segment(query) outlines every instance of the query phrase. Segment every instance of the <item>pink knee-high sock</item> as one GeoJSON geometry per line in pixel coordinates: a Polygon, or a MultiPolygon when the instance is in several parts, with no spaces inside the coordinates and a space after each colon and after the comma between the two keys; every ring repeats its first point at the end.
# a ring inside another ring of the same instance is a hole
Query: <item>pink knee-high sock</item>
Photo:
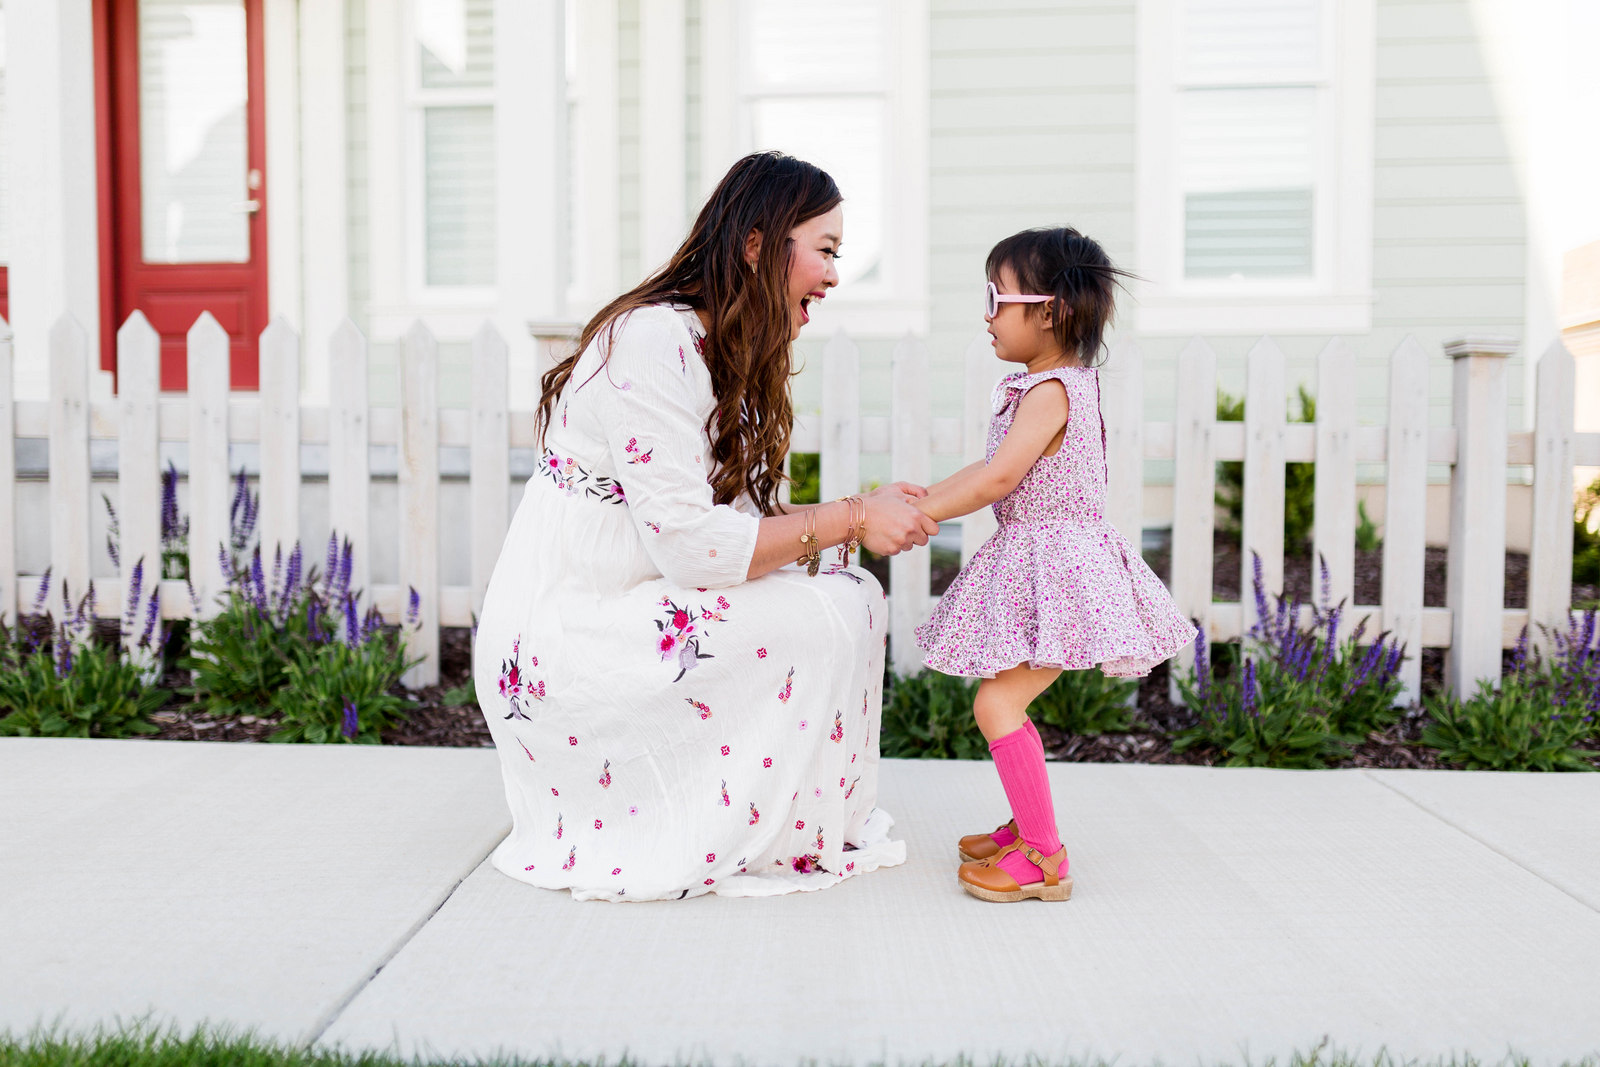
{"type": "MultiPolygon", "coordinates": [[[[1042,741],[1030,720],[1025,726],[990,743],[991,752],[1022,840],[1045,856],[1052,856],[1061,849],[1046,770],[1042,741]]],[[[1018,850],[1002,858],[998,864],[1021,885],[1043,880],[1043,872],[1018,850]]],[[[1067,873],[1064,862],[1058,874],[1067,873]]]]}

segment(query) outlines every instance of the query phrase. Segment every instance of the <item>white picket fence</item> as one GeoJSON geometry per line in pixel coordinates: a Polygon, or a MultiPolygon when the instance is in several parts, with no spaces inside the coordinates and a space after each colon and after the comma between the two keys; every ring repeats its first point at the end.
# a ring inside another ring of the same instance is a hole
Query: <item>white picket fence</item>
{"type": "MultiPolygon", "coordinates": [[[[1174,461],[1171,590],[1184,612],[1203,621],[1213,641],[1233,640],[1251,625],[1251,553],[1259,554],[1268,589],[1283,587],[1284,463],[1316,462],[1314,554],[1326,558],[1335,600],[1353,594],[1357,463],[1387,466],[1382,604],[1355,606],[1345,617],[1393,632],[1411,649],[1448,648],[1448,682],[1458,688],[1499,675],[1500,655],[1529,621],[1563,626],[1570,615],[1571,524],[1574,466],[1600,466],[1600,434],[1573,432],[1573,359],[1558,342],[1539,359],[1535,430],[1508,433],[1505,358],[1515,346],[1499,338],[1468,338],[1452,345],[1454,426],[1428,426],[1427,352],[1409,338],[1391,355],[1388,426],[1357,425],[1354,353],[1332,340],[1318,357],[1315,424],[1286,423],[1285,357],[1267,337],[1247,357],[1246,422],[1216,422],[1217,359],[1209,344],[1197,337],[1178,356],[1174,421],[1144,421],[1142,353],[1124,338],[1101,373],[1110,475],[1108,517],[1136,546],[1140,540],[1144,459],[1174,461]],[[1214,464],[1224,459],[1245,462],[1242,603],[1212,601],[1214,464]],[[1532,546],[1527,610],[1503,608],[1507,465],[1533,466],[1532,546]],[[1425,491],[1429,463],[1453,465],[1447,607],[1423,608],[1425,491]]],[[[300,444],[328,445],[330,525],[355,548],[353,579],[390,619],[400,617],[408,586],[421,593],[421,629],[413,641],[422,661],[405,679],[413,687],[438,680],[439,626],[468,626],[481,600],[508,524],[509,450],[535,446],[534,411],[508,409],[508,346],[487,322],[472,341],[470,408],[438,406],[438,344],[419,322],[400,341],[400,408],[370,406],[367,339],[347,320],[330,338],[329,406],[302,405],[298,337],[279,320],[261,334],[259,393],[230,393],[228,336],[212,316],[203,314],[187,335],[188,394],[159,395],[159,337],[138,312],[118,332],[119,393],[112,403],[91,403],[86,333],[67,317],[50,334],[50,401],[15,401],[11,333],[0,319],[0,615],[11,618],[36,595],[40,576],[15,574],[17,522],[39,520],[15,513],[15,439],[48,438],[50,557],[53,573],[82,591],[91,577],[89,439],[116,439],[122,561],[160,558],[160,441],[189,443],[190,574],[204,612],[224,583],[216,549],[227,539],[230,497],[229,442],[258,443],[261,544],[289,546],[300,530],[300,444]],[[440,584],[440,446],[470,448],[470,585],[440,584]],[[399,446],[399,582],[372,586],[369,445],[399,446]]],[[[960,418],[931,418],[925,343],[908,336],[893,351],[891,416],[862,416],[859,353],[841,332],[824,346],[821,417],[798,417],[793,450],[820,453],[824,500],[858,489],[862,453],[890,453],[892,478],[927,483],[933,454],[982,458],[992,384],[1002,369],[981,336],[966,352],[965,410],[960,418]]],[[[891,643],[896,671],[917,669],[913,630],[931,611],[929,552],[916,551],[891,558],[891,643]]],[[[963,561],[991,533],[994,518],[986,510],[962,522],[963,561]]],[[[182,583],[165,582],[161,593],[164,618],[187,618],[192,606],[182,583]]],[[[120,613],[122,582],[100,580],[98,602],[109,616],[120,613]]],[[[1420,663],[1414,655],[1402,670],[1407,692],[1418,691],[1420,663]]]]}

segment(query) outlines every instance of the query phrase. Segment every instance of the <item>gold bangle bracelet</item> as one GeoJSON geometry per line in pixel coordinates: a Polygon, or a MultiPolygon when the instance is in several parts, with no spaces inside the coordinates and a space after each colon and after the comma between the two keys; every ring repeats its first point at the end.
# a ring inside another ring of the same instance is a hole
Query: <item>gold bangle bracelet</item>
{"type": "Polygon", "coordinates": [[[800,539],[803,549],[802,556],[795,562],[805,564],[808,576],[815,577],[820,567],[820,551],[818,538],[815,531],[815,508],[808,508],[805,513],[804,529],[800,539]]]}

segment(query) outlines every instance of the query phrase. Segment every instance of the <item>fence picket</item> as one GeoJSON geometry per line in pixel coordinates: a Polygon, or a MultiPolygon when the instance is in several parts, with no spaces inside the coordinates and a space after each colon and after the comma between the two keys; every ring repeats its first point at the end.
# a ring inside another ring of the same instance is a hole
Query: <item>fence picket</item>
{"type": "Polygon", "coordinates": [[[1574,484],[1574,420],[1575,368],[1573,356],[1559,339],[1550,344],[1537,366],[1532,532],[1527,600],[1531,637],[1540,648],[1548,646],[1542,626],[1565,630],[1570,611],[1573,540],[1571,520],[1574,484]]]}
{"type": "Polygon", "coordinates": [[[329,357],[328,476],[330,532],[351,542],[351,588],[361,590],[371,589],[370,474],[369,356],[367,340],[355,323],[346,318],[336,327],[330,339],[329,357]]]}
{"type": "Polygon", "coordinates": [[[403,678],[404,685],[414,688],[435,684],[439,675],[439,606],[438,501],[439,474],[438,365],[437,343],[429,330],[419,320],[403,335],[400,351],[401,423],[399,477],[399,584],[403,596],[412,588],[420,595],[419,628],[408,638],[422,658],[403,678]]]}
{"type": "Polygon", "coordinates": [[[190,419],[189,434],[189,501],[190,507],[189,572],[202,619],[217,613],[216,599],[226,587],[220,557],[230,543],[229,393],[230,389],[230,338],[210,312],[203,312],[187,333],[187,387],[190,419]]]}
{"type": "MultiPolygon", "coordinates": [[[[142,312],[135,310],[117,332],[118,438],[118,510],[120,571],[124,584],[124,598],[133,568],[142,560],[143,595],[148,595],[162,577],[162,504],[158,415],[160,338],[142,312]]],[[[140,627],[133,627],[124,640],[132,650],[140,637],[140,627]]]]}
{"type": "Polygon", "coordinates": [[[89,385],[88,338],[83,328],[69,312],[57,320],[49,335],[51,386],[49,417],[49,489],[51,524],[51,560],[57,590],[66,582],[74,600],[85,595],[91,576],[90,533],[89,385]]]}
{"type": "Polygon", "coordinates": [[[259,348],[260,416],[260,540],[264,559],[270,560],[279,549],[287,559],[293,545],[299,540],[300,452],[300,353],[298,336],[283,317],[275,317],[261,334],[259,348]]]}
{"type": "Polygon", "coordinates": [[[23,608],[19,597],[16,553],[16,493],[14,367],[12,332],[5,318],[0,317],[0,623],[11,625],[23,608]]]}
{"type": "MultiPolygon", "coordinates": [[[[1005,368],[995,355],[992,340],[986,332],[974,337],[964,352],[964,387],[962,423],[962,461],[967,464],[984,460],[989,422],[992,415],[992,393],[1005,368]]],[[[997,529],[997,522],[991,508],[983,508],[961,518],[961,561],[964,566],[997,529]]]]}
{"type": "Polygon", "coordinates": [[[1105,369],[1099,374],[1102,390],[1102,412],[1106,431],[1107,517],[1137,551],[1141,546],[1143,506],[1144,411],[1142,350],[1130,336],[1123,336],[1112,348],[1105,369]]]}
{"type": "Polygon", "coordinates": [[[491,322],[485,322],[472,341],[472,436],[470,458],[471,543],[470,572],[473,613],[481,612],[484,596],[509,524],[509,486],[508,345],[491,322]]]}
{"type": "Polygon", "coordinates": [[[1245,423],[1246,445],[1243,489],[1241,547],[1241,597],[1246,631],[1257,621],[1254,598],[1254,565],[1259,557],[1263,585],[1268,595],[1283,593],[1285,474],[1286,433],[1284,356],[1270,337],[1263,337],[1249,351],[1246,362],[1245,423]]]}
{"type": "Polygon", "coordinates": [[[1470,694],[1477,679],[1499,679],[1504,585],[1507,437],[1506,358],[1516,349],[1513,340],[1489,337],[1469,337],[1446,344],[1446,353],[1453,361],[1453,422],[1457,432],[1457,458],[1451,481],[1450,537],[1447,572],[1447,605],[1452,611],[1452,639],[1446,667],[1446,682],[1457,694],[1470,694]]]}
{"type": "MultiPolygon", "coordinates": [[[[892,428],[891,475],[894,480],[926,485],[931,471],[928,437],[930,410],[927,348],[910,334],[897,343],[892,356],[892,428]]],[[[928,618],[930,610],[930,551],[916,550],[898,554],[890,558],[890,649],[895,672],[904,675],[918,672],[922,657],[915,641],[914,629],[928,618]]]]}
{"type": "MultiPolygon", "coordinates": [[[[1174,516],[1172,529],[1170,590],[1179,609],[1209,631],[1212,605],[1215,473],[1216,354],[1204,340],[1196,336],[1180,352],[1177,362],[1177,408],[1174,429],[1174,516]]],[[[1169,694],[1178,700],[1177,675],[1192,668],[1194,655],[1192,644],[1181,651],[1170,667],[1169,694]]]]}
{"type": "Polygon", "coordinates": [[[1318,356],[1316,395],[1314,518],[1312,564],[1312,589],[1319,589],[1318,561],[1325,562],[1329,573],[1331,603],[1353,603],[1356,506],[1356,469],[1354,439],[1356,417],[1355,360],[1353,351],[1340,338],[1333,338],[1318,356]]]}
{"type": "Polygon", "coordinates": [[[860,464],[861,438],[860,395],[860,359],[858,347],[843,329],[835,332],[823,349],[821,417],[822,433],[820,448],[820,499],[826,501],[861,492],[860,464]]]}
{"type": "Polygon", "coordinates": [[[1426,536],[1426,496],[1429,436],[1429,409],[1415,400],[1428,395],[1428,356],[1414,337],[1408,335],[1391,356],[1390,363],[1381,602],[1383,628],[1406,647],[1406,658],[1400,669],[1401,701],[1410,702],[1419,696],[1426,536]]]}

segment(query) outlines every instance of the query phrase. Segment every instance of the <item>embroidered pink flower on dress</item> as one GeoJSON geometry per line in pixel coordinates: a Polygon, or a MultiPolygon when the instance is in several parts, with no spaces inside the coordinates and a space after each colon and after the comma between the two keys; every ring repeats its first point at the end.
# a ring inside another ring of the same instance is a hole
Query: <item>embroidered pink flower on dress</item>
{"type": "Polygon", "coordinates": [[[708,886],[713,885],[715,881],[713,878],[706,878],[703,883],[708,886]]]}
{"type": "Polygon", "coordinates": [[[559,796],[558,790],[554,787],[552,787],[551,790],[553,796],[559,796]]]}
{"type": "Polygon", "coordinates": [[[754,826],[758,824],[760,820],[760,815],[759,811],[754,803],[750,801],[750,811],[748,825],[754,826]]]}
{"type": "Polygon", "coordinates": [[[714,852],[706,854],[705,862],[709,864],[714,863],[716,858],[714,852]]]}
{"type": "Polygon", "coordinates": [[[763,659],[767,657],[767,651],[764,647],[756,649],[756,653],[757,657],[763,659]]]}
{"type": "Polygon", "coordinates": [[[629,815],[632,816],[637,815],[638,811],[637,806],[630,806],[628,810],[629,815]]]}
{"type": "Polygon", "coordinates": [[[620,868],[615,868],[611,872],[612,876],[616,876],[620,875],[620,868]]]}
{"type": "Polygon", "coordinates": [[[598,781],[602,788],[608,788],[613,780],[609,771],[609,760],[605,760],[602,773],[598,781]]]}
{"type": "Polygon", "coordinates": [[[788,672],[784,686],[777,696],[781,703],[787,703],[790,699],[792,695],[793,683],[795,669],[792,665],[788,672]]]}
{"type": "Polygon", "coordinates": [[[525,867],[525,871],[531,871],[535,869],[535,864],[530,864],[525,867]]]}
{"type": "Polygon", "coordinates": [[[724,757],[730,755],[730,747],[727,745],[721,745],[721,753],[724,757]]]}
{"type": "Polygon", "coordinates": [[[602,829],[602,820],[598,819],[594,819],[594,828],[597,830],[602,829]]]}
{"type": "Polygon", "coordinates": [[[854,861],[847,863],[845,867],[846,872],[852,872],[854,868],[854,861]]]}
{"type": "Polygon", "coordinates": [[[763,764],[764,768],[770,769],[772,765],[772,759],[769,755],[769,757],[764,757],[763,764]]]}
{"type": "Polygon", "coordinates": [[[575,746],[578,744],[577,737],[569,735],[568,742],[569,740],[569,746],[575,746]]]}
{"type": "Polygon", "coordinates": [[[795,830],[803,830],[805,826],[805,821],[802,819],[796,821],[795,826],[795,830]]]}
{"type": "Polygon", "coordinates": [[[708,705],[692,698],[685,698],[687,703],[693,707],[699,712],[699,716],[702,721],[708,719],[712,716],[712,712],[708,705]]]}
{"type": "Polygon", "coordinates": [[[731,803],[726,784],[725,778],[721,784],[721,802],[722,806],[727,807],[731,806],[731,803]]]}
{"type": "Polygon", "coordinates": [[[569,855],[562,868],[564,870],[571,870],[575,864],[575,845],[569,851],[569,855]]]}

